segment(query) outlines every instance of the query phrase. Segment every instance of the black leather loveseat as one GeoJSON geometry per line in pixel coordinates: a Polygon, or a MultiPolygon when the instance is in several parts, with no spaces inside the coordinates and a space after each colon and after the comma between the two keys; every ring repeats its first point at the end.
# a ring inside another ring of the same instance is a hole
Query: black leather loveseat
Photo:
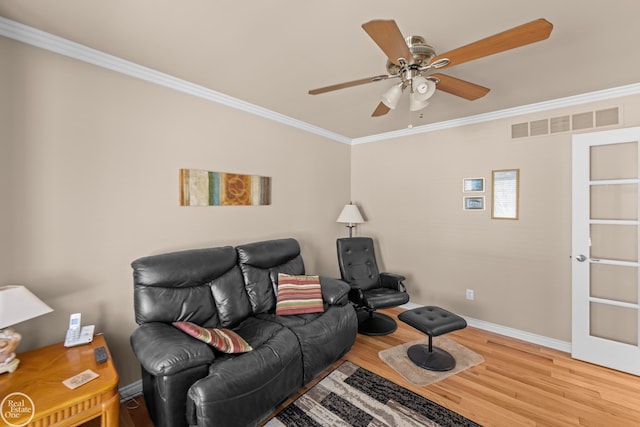
{"type": "Polygon", "coordinates": [[[141,365],[144,397],[155,426],[249,426],[257,424],[279,404],[345,354],[354,343],[357,331],[357,321],[354,309],[348,302],[349,285],[337,279],[320,277],[324,312],[282,316],[274,315],[278,274],[301,275],[305,273],[299,245],[295,239],[280,239],[242,245],[190,250],[144,257],[133,262],[135,317],[139,326],[131,336],[131,346],[141,365]],[[172,322],[187,321],[208,328],[228,328],[244,338],[254,350],[239,354],[223,353],[172,326],[172,322]]]}

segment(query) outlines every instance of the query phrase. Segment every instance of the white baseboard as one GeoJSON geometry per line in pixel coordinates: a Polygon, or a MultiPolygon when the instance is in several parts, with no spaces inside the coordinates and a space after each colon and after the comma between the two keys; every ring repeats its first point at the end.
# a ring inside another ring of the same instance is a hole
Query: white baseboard
{"type": "Polygon", "coordinates": [[[480,329],[528,342],[568,353],[571,353],[571,343],[540,335],[484,321],[464,316],[463,316],[469,325],[480,329]]]}
{"type": "Polygon", "coordinates": [[[137,380],[137,381],[119,388],[120,397],[120,401],[123,402],[129,400],[134,397],[138,396],[142,394],[142,380],[137,380]]]}
{"type": "MultiPolygon", "coordinates": [[[[462,316],[467,322],[469,326],[517,339],[546,347],[565,352],[571,353],[571,343],[528,332],[473,318],[465,316],[462,316]]],[[[421,305],[413,303],[408,303],[399,307],[406,309],[412,309],[420,307],[421,305]]]]}
{"type": "MultiPolygon", "coordinates": [[[[469,326],[528,342],[565,352],[571,353],[571,343],[516,329],[480,320],[465,316],[463,316],[467,322],[469,326]]],[[[119,389],[121,401],[125,401],[142,394],[142,381],[138,380],[128,385],[124,386],[119,389]]],[[[406,309],[413,309],[422,306],[414,303],[408,303],[399,307],[406,309]]]]}

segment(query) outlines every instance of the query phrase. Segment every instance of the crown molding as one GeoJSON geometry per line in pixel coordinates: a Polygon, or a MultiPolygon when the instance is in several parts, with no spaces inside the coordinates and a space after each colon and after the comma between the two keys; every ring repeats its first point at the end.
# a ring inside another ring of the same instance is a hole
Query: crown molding
{"type": "Polygon", "coordinates": [[[351,138],[224,94],[190,82],[123,59],[49,33],[34,28],[0,16],[0,35],[11,39],[123,74],[203,99],[239,110],[335,141],[351,145],[355,145],[442,130],[472,124],[485,122],[598,101],[638,94],[640,93],[640,83],[593,92],[476,115],[357,138],[351,138]]]}
{"type": "Polygon", "coordinates": [[[253,104],[155,70],[66,39],[34,28],[0,16],[0,35],[27,44],[52,52],[107,69],[155,84],[255,115],[295,128],[333,140],[347,144],[351,144],[351,138],[330,131],[253,104]]]}
{"type": "Polygon", "coordinates": [[[583,94],[506,109],[445,121],[389,132],[352,139],[351,145],[362,144],[372,142],[386,140],[405,136],[431,132],[472,124],[480,123],[534,113],[573,106],[592,102],[605,100],[640,94],[640,83],[612,88],[583,94]]]}

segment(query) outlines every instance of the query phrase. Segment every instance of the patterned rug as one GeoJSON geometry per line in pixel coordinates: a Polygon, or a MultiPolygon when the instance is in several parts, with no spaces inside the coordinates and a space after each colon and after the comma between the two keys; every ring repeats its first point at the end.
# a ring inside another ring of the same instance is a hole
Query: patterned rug
{"type": "Polygon", "coordinates": [[[425,426],[436,427],[478,427],[478,424],[446,408],[371,372],[345,361],[335,370],[269,421],[264,427],[284,427],[349,426],[361,427],[368,426],[421,427],[425,426]]]}

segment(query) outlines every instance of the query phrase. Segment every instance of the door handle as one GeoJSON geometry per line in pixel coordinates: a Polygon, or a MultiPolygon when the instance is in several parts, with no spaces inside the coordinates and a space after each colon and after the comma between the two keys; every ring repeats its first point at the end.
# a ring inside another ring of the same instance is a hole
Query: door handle
{"type": "Polygon", "coordinates": [[[586,261],[587,257],[585,255],[579,254],[581,255],[576,256],[576,260],[579,262],[583,262],[586,261]]]}

